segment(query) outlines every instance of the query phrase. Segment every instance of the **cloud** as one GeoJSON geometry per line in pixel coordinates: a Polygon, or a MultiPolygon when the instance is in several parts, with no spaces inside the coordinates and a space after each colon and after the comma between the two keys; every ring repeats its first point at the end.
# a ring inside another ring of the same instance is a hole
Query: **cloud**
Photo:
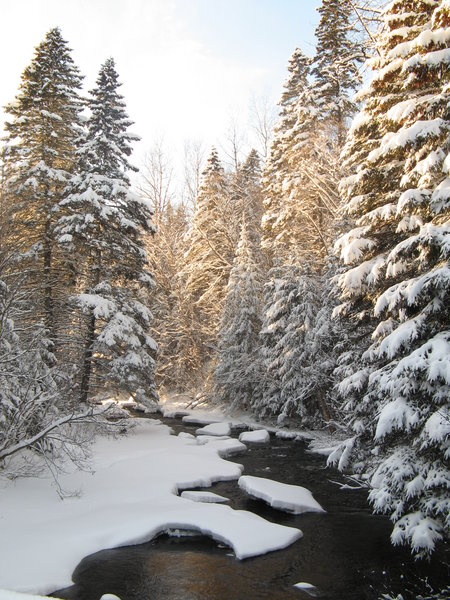
{"type": "Polygon", "coordinates": [[[206,139],[207,143],[213,143],[224,131],[230,108],[245,111],[252,91],[263,85],[265,69],[245,63],[245,57],[238,61],[219,55],[199,42],[177,10],[177,3],[172,0],[64,0],[39,0],[18,0],[5,6],[0,33],[0,52],[12,58],[4,64],[0,99],[2,106],[13,99],[17,92],[20,75],[32,59],[33,50],[51,27],[58,25],[72,48],[74,60],[86,78],[85,89],[91,89],[100,66],[109,55],[115,58],[130,116],[135,122],[135,130],[143,139],[141,147],[149,146],[154,132],[162,133],[171,142],[192,137],[206,139]],[[11,23],[20,23],[20,31],[10,27],[11,23]]]}

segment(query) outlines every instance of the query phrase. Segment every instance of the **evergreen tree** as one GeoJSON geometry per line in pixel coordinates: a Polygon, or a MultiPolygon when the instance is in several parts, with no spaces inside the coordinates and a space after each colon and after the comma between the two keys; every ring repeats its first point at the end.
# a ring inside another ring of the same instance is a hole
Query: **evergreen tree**
{"type": "Polygon", "coordinates": [[[259,379],[259,384],[255,392],[252,403],[252,409],[259,417],[276,416],[282,412],[281,395],[282,386],[279,372],[283,364],[283,340],[288,322],[289,314],[295,304],[296,282],[297,268],[290,266],[271,268],[267,282],[264,287],[264,304],[262,312],[262,319],[259,344],[260,348],[258,366],[260,370],[259,379]]]}
{"type": "MultiPolygon", "coordinates": [[[[266,305],[264,310],[260,339],[261,340],[259,386],[253,402],[253,409],[259,417],[276,417],[279,424],[285,424],[291,418],[301,421],[303,425],[316,425],[323,419],[330,420],[330,413],[325,400],[328,386],[322,384],[326,363],[318,366],[317,342],[313,334],[319,330],[318,319],[320,296],[320,286],[316,276],[309,274],[294,267],[286,266],[282,269],[273,269],[271,273],[271,281],[266,287],[266,305]]],[[[321,320],[324,316],[319,313],[321,320]]]]}
{"type": "Polygon", "coordinates": [[[8,241],[11,247],[22,252],[24,261],[23,268],[28,274],[26,285],[30,285],[36,293],[35,297],[29,296],[35,307],[37,319],[42,315],[52,340],[56,340],[56,310],[60,310],[68,286],[67,269],[61,264],[55,240],[54,228],[66,183],[73,169],[75,158],[75,143],[80,131],[80,101],[78,94],[81,78],[59,29],[49,30],[44,40],[36,49],[34,59],[24,72],[17,97],[6,109],[12,119],[6,123],[5,180],[4,194],[11,209],[10,217],[13,223],[8,241]]]}
{"type": "Polygon", "coordinates": [[[392,542],[410,544],[413,552],[420,556],[431,553],[438,540],[448,537],[450,513],[448,459],[450,377],[449,194],[449,71],[450,7],[447,0],[393,0],[384,13],[384,28],[378,39],[379,57],[373,61],[375,71],[373,79],[364,93],[365,107],[353,124],[343,156],[353,173],[342,183],[346,212],[356,220],[356,226],[339,239],[337,246],[348,268],[339,278],[343,302],[340,312],[372,328],[372,344],[358,361],[363,368],[356,367],[339,385],[351,413],[355,436],[331,458],[343,468],[349,462],[371,482],[370,500],[376,511],[388,514],[394,523],[392,542]]]}
{"type": "Polygon", "coordinates": [[[231,271],[227,289],[218,337],[217,365],[215,371],[215,396],[218,401],[228,406],[230,410],[238,408],[246,409],[250,407],[257,381],[255,370],[255,365],[258,349],[258,337],[260,329],[260,318],[261,286],[259,269],[256,260],[254,243],[248,233],[245,219],[241,233],[241,237],[231,271]]]}
{"type": "Polygon", "coordinates": [[[98,385],[110,385],[134,395],[144,401],[154,398],[154,356],[156,345],[148,333],[151,313],[144,303],[144,289],[153,287],[153,280],[147,270],[146,255],[143,242],[143,232],[152,231],[151,211],[147,204],[131,192],[128,171],[133,168],[128,160],[131,150],[131,142],[139,138],[126,131],[132,123],[127,116],[123,97],[117,92],[120,85],[113,59],[108,59],[102,67],[88,103],[91,113],[87,121],[87,130],[78,152],[77,172],[68,185],[66,199],[60,204],[70,213],[59,220],[58,228],[59,242],[65,249],[77,274],[79,293],[74,296],[73,302],[85,316],[83,332],[79,400],[86,403],[89,393],[96,389],[92,379],[98,385]]]}
{"type": "Polygon", "coordinates": [[[316,55],[312,72],[314,79],[313,91],[314,101],[320,114],[321,119],[337,137],[339,146],[344,143],[346,130],[346,122],[355,111],[355,106],[350,98],[350,94],[358,88],[360,81],[357,65],[363,58],[361,48],[351,39],[350,22],[352,8],[349,0],[322,0],[322,4],[318,9],[321,18],[316,31],[317,42],[316,55]]]}
{"type": "Polygon", "coordinates": [[[316,324],[316,317],[319,311],[320,289],[318,278],[304,271],[297,274],[295,281],[295,293],[291,296],[292,302],[287,319],[286,328],[276,351],[281,353],[281,358],[278,376],[281,382],[280,409],[277,422],[282,423],[289,417],[300,419],[303,425],[317,425],[322,418],[328,421],[331,416],[322,396],[322,390],[317,394],[317,385],[318,373],[312,368],[314,359],[313,350],[314,339],[312,335],[316,324]]]}
{"type": "Polygon", "coordinates": [[[237,172],[231,175],[230,180],[232,215],[233,220],[230,224],[234,230],[230,233],[235,241],[235,248],[239,244],[243,220],[246,224],[247,233],[251,238],[257,255],[255,258],[260,265],[262,261],[262,255],[260,251],[261,235],[261,221],[263,213],[263,197],[261,179],[261,165],[260,158],[256,150],[252,149],[243,164],[239,166],[237,172]]]}
{"type": "Polygon", "coordinates": [[[184,263],[185,241],[188,220],[186,208],[182,205],[174,206],[169,204],[160,215],[159,226],[154,236],[148,240],[147,246],[150,266],[155,279],[156,287],[149,297],[151,310],[153,315],[152,330],[158,345],[157,379],[158,385],[166,390],[185,391],[196,385],[191,379],[201,360],[194,354],[196,330],[193,320],[193,308],[186,300],[185,282],[179,269],[184,263]]]}
{"type": "Polygon", "coordinates": [[[213,148],[203,173],[195,212],[186,239],[187,249],[185,254],[182,275],[185,282],[186,300],[192,307],[192,325],[195,329],[195,347],[191,348],[190,353],[201,361],[196,368],[197,373],[207,363],[214,353],[215,341],[220,319],[220,315],[236,246],[233,237],[233,224],[235,220],[227,180],[216,150],[213,148]]]}
{"type": "Polygon", "coordinates": [[[289,61],[288,68],[289,75],[285,83],[280,103],[281,109],[278,123],[275,129],[268,159],[263,175],[264,213],[262,223],[263,229],[262,245],[274,262],[282,261],[284,257],[295,254],[296,241],[292,229],[294,225],[292,206],[289,189],[296,167],[290,160],[293,148],[300,141],[295,137],[299,102],[305,104],[308,93],[308,80],[310,60],[297,48],[292,55],[289,61]]]}

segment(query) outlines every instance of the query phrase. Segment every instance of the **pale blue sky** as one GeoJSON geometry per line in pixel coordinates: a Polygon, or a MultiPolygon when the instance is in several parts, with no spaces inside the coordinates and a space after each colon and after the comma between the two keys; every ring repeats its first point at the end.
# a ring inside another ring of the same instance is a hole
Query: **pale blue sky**
{"type": "Polygon", "coordinates": [[[0,0],[0,47],[2,82],[0,89],[0,106],[14,99],[22,71],[32,58],[34,48],[43,38],[48,29],[58,26],[74,51],[73,58],[86,78],[86,88],[92,86],[101,63],[110,55],[116,59],[130,116],[135,122],[134,129],[143,139],[139,146],[138,155],[150,146],[155,135],[163,135],[170,145],[181,147],[184,140],[190,138],[204,139],[207,145],[220,144],[233,113],[246,123],[249,103],[252,96],[270,95],[274,102],[279,98],[288,60],[295,47],[299,45],[306,54],[314,55],[314,29],[318,22],[317,8],[321,0],[14,0],[0,0]]]}

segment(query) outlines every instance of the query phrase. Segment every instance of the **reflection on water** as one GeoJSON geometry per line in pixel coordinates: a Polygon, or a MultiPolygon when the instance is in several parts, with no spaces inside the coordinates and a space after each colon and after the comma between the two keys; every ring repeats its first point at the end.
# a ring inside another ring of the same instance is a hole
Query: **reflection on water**
{"type": "MultiPolygon", "coordinates": [[[[248,498],[238,487],[236,482],[221,482],[213,486],[212,491],[229,498],[232,508],[249,510],[277,523],[300,528],[305,536],[287,549],[242,561],[236,560],[230,549],[220,547],[207,537],[170,538],[166,535],[142,545],[103,551],[85,558],[78,566],[73,575],[74,586],[54,594],[69,600],[99,600],[102,594],[114,593],[124,600],[209,600],[306,599],[311,597],[303,590],[292,588],[295,583],[308,582],[317,587],[324,597],[334,600],[374,600],[389,592],[403,595],[404,600],[412,600],[426,595],[428,585],[442,590],[448,580],[448,562],[442,550],[429,564],[412,560],[407,550],[392,547],[389,540],[391,525],[387,518],[371,515],[364,491],[341,490],[329,480],[337,480],[340,476],[324,467],[324,458],[306,452],[303,443],[273,439],[271,446],[250,447],[247,453],[235,459],[245,467],[245,474],[269,477],[287,483],[302,485],[311,490],[319,503],[327,510],[326,514],[310,513],[297,516],[274,510],[262,502],[248,498]]],[[[190,429],[178,421],[165,419],[177,431],[190,429]]]]}

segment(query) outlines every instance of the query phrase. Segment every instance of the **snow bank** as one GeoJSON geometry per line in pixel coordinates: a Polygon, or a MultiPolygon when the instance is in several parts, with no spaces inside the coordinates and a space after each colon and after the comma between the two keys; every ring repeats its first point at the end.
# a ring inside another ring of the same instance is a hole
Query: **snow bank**
{"type": "Polygon", "coordinates": [[[229,499],[225,497],[211,492],[203,491],[184,491],[181,493],[181,497],[190,500],[197,502],[216,503],[224,503],[229,501],[229,499]]]}
{"type": "Polygon", "coordinates": [[[225,437],[203,436],[197,437],[197,444],[201,445],[208,444],[213,444],[217,449],[218,454],[223,458],[226,458],[239,453],[245,452],[247,449],[246,445],[236,439],[225,437]]]}
{"type": "Polygon", "coordinates": [[[239,435],[239,441],[246,443],[250,443],[265,444],[270,441],[270,436],[267,430],[263,429],[257,430],[244,432],[239,435]]]}
{"type": "MultiPolygon", "coordinates": [[[[191,439],[170,435],[170,429],[154,421],[141,420],[130,435],[117,438],[99,438],[93,449],[92,472],[69,470],[60,476],[59,482],[64,490],[71,490],[80,494],[61,501],[52,485],[51,477],[17,479],[13,482],[0,478],[0,588],[43,594],[71,585],[71,574],[82,558],[99,550],[147,541],[168,529],[178,528],[198,531],[232,547],[237,557],[241,559],[286,547],[302,536],[300,530],[273,524],[247,511],[235,511],[228,506],[195,502],[176,495],[179,489],[210,486],[214,481],[238,479],[243,467],[221,459],[218,452],[227,452],[231,444],[241,444],[236,440],[219,440],[203,445],[193,444],[191,439]]],[[[7,600],[14,597],[8,592],[7,600]]]]}
{"type": "Polygon", "coordinates": [[[221,423],[224,418],[211,416],[210,414],[191,414],[186,416],[182,417],[182,421],[187,424],[207,425],[217,423],[221,423]]]}
{"type": "Polygon", "coordinates": [[[231,432],[230,424],[227,422],[221,422],[217,423],[213,423],[205,426],[196,430],[196,435],[222,436],[229,436],[231,432]]]}
{"type": "Polygon", "coordinates": [[[41,600],[45,599],[54,600],[59,600],[53,596],[51,599],[47,596],[40,596],[20,593],[4,590],[0,590],[0,600],[41,600]]]}
{"type": "Polygon", "coordinates": [[[252,476],[241,476],[238,482],[239,487],[251,496],[263,500],[274,508],[295,514],[300,514],[306,512],[326,512],[314,498],[310,491],[303,487],[281,483],[269,479],[252,476]]]}

